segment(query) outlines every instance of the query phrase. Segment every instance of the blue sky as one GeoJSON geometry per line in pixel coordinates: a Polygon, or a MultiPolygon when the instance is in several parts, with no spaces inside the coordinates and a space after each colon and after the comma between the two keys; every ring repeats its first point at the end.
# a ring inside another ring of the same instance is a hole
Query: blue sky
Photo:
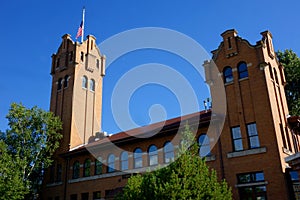
{"type": "MultiPolygon", "coordinates": [[[[61,36],[68,32],[74,38],[81,20],[82,5],[86,6],[86,24],[85,28],[86,34],[95,35],[98,43],[116,34],[129,29],[144,27],[161,27],[176,30],[194,39],[205,48],[207,52],[216,49],[221,41],[220,34],[226,30],[235,28],[240,36],[248,40],[253,44],[262,38],[259,33],[267,29],[272,32],[275,50],[293,49],[300,56],[300,16],[299,12],[300,4],[299,0],[277,1],[261,1],[257,0],[247,1],[219,1],[213,0],[207,1],[191,0],[187,1],[169,0],[161,0],[143,1],[139,0],[125,1],[104,1],[100,0],[80,1],[17,1],[2,1],[0,14],[1,20],[1,47],[0,51],[2,76],[0,80],[1,101],[0,106],[0,130],[6,129],[7,123],[5,118],[11,102],[21,102],[28,107],[36,105],[46,110],[50,109],[49,105],[51,85],[50,67],[52,54],[55,53],[61,41],[61,36]]],[[[204,109],[201,102],[209,95],[201,77],[197,77],[192,68],[185,60],[166,52],[144,50],[144,51],[131,53],[118,59],[107,72],[104,80],[103,109],[103,129],[111,134],[119,131],[111,114],[110,101],[112,89],[117,80],[132,67],[146,63],[155,62],[169,65],[182,73],[190,81],[197,93],[199,99],[200,109],[204,109]]],[[[168,118],[180,115],[180,108],[177,108],[178,102],[172,93],[158,85],[147,85],[134,93],[131,100],[130,109],[133,118],[139,126],[149,123],[148,109],[154,104],[163,104],[166,110],[168,118]]]]}

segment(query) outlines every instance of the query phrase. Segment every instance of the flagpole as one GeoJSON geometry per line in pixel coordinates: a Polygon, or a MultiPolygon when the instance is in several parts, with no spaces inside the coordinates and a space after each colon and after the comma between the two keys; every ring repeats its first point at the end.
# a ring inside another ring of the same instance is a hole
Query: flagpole
{"type": "Polygon", "coordinates": [[[83,43],[84,33],[85,21],[84,23],[85,15],[85,7],[83,7],[82,16],[82,30],[81,43],[83,43]]]}

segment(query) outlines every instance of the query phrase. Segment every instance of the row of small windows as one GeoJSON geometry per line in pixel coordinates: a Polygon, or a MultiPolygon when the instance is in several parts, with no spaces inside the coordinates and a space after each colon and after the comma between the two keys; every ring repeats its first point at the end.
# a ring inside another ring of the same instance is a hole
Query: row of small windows
{"type": "Polygon", "coordinates": [[[59,78],[57,84],[57,90],[61,90],[63,88],[67,88],[69,84],[69,82],[70,76],[67,75],[63,78],[59,78]]]}
{"type": "MultiPolygon", "coordinates": [[[[209,138],[206,134],[202,134],[198,139],[200,147],[199,154],[201,157],[210,156],[210,149],[209,138]]],[[[163,148],[164,156],[164,162],[169,163],[174,160],[174,147],[172,143],[168,141],[165,144],[163,148]]],[[[154,145],[150,145],[148,149],[148,156],[149,166],[153,166],[158,165],[158,148],[154,145]]],[[[143,168],[143,152],[141,148],[136,148],[133,153],[133,168],[143,168]]],[[[120,155],[120,170],[129,170],[129,156],[127,151],[123,151],[120,155]]],[[[115,166],[116,157],[113,153],[108,155],[107,160],[107,172],[114,172],[116,167],[115,166]]],[[[91,159],[86,159],[83,165],[83,176],[86,177],[91,175],[91,159]]],[[[79,161],[75,161],[73,165],[73,171],[72,178],[75,179],[80,177],[80,165],[79,161]]],[[[95,175],[102,174],[102,161],[103,163],[101,156],[95,160],[95,175]]]]}
{"type": "MultiPolygon", "coordinates": [[[[238,74],[238,78],[241,79],[248,77],[248,75],[247,64],[244,62],[240,62],[237,67],[238,74]]],[[[233,77],[232,68],[229,66],[228,66],[224,68],[223,71],[224,82],[227,83],[233,82],[233,77]]]]}
{"type": "MultiPolygon", "coordinates": [[[[88,87],[88,78],[85,76],[83,76],[82,79],[82,88],[87,89],[88,87]]],[[[90,91],[95,91],[95,83],[94,79],[90,79],[89,82],[89,87],[90,91]]]]}

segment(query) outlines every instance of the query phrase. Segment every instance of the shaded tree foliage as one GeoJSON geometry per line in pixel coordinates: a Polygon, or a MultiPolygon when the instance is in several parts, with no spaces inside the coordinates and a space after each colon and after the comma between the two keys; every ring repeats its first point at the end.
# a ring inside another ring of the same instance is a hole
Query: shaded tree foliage
{"type": "Polygon", "coordinates": [[[138,174],[130,178],[123,190],[123,194],[119,194],[118,200],[137,200],[158,199],[156,200],[165,199],[165,200],[172,199],[184,199],[182,200],[191,199],[195,199],[199,200],[206,199],[227,200],[232,199],[231,189],[227,185],[225,181],[218,182],[216,172],[213,170],[209,169],[204,160],[199,157],[198,149],[199,149],[197,144],[193,139],[191,141],[192,135],[188,127],[187,127],[183,134],[184,139],[180,151],[181,154],[177,160],[166,167],[160,169],[152,172],[148,172],[144,174],[138,174]],[[192,144],[189,148],[188,144],[192,144]]]}
{"type": "Polygon", "coordinates": [[[296,53],[291,50],[286,50],[284,51],[279,51],[276,53],[279,61],[284,67],[285,76],[287,82],[285,87],[286,95],[287,100],[289,109],[291,115],[300,115],[300,59],[296,54],[296,53]]]}
{"type": "Polygon", "coordinates": [[[59,145],[59,142],[62,137],[60,131],[62,128],[62,124],[59,118],[50,113],[36,107],[29,109],[25,108],[22,104],[13,103],[6,117],[8,120],[9,129],[1,133],[0,138],[0,148],[1,153],[0,162],[0,187],[1,195],[0,199],[21,199],[25,198],[25,195],[31,196],[38,191],[43,173],[43,170],[49,166],[52,162],[51,157],[59,145]],[[8,180],[12,180],[11,184],[7,184],[8,180]]]}

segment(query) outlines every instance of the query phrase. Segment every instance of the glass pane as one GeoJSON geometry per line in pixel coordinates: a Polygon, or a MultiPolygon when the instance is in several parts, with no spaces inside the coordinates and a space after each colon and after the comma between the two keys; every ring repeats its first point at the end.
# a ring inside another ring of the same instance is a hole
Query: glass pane
{"type": "Polygon", "coordinates": [[[225,82],[228,83],[233,81],[233,76],[229,76],[225,77],[225,82]]]}
{"type": "Polygon", "coordinates": [[[174,160],[174,152],[167,152],[165,155],[165,163],[168,163],[174,160]]]}
{"type": "Polygon", "coordinates": [[[248,77],[248,72],[246,70],[245,72],[241,72],[239,77],[240,79],[248,77]]]}
{"type": "Polygon", "coordinates": [[[152,152],[157,151],[157,147],[155,145],[151,145],[149,149],[149,152],[152,152]]]}
{"type": "Polygon", "coordinates": [[[264,181],[264,173],[263,172],[259,172],[255,174],[255,180],[253,181],[264,181]]]}
{"type": "Polygon", "coordinates": [[[239,175],[238,178],[238,182],[241,183],[247,183],[251,182],[251,178],[250,174],[241,174],[243,175],[239,175]]]}
{"type": "Polygon", "coordinates": [[[241,137],[240,127],[236,127],[232,128],[232,132],[233,138],[234,139],[242,138],[241,137]]]}
{"type": "Polygon", "coordinates": [[[128,160],[124,160],[126,161],[122,161],[121,164],[121,170],[127,170],[128,168],[128,160]]]}
{"type": "Polygon", "coordinates": [[[199,154],[201,158],[202,157],[209,156],[210,154],[210,146],[208,145],[204,145],[206,146],[202,145],[200,148],[199,154]]]}
{"type": "Polygon", "coordinates": [[[256,125],[254,122],[253,124],[249,124],[247,125],[248,135],[251,136],[258,135],[256,127],[256,125]]]}
{"type": "Polygon", "coordinates": [[[257,186],[256,188],[255,186],[255,191],[258,192],[266,192],[266,186],[257,186]]]}
{"type": "Polygon", "coordinates": [[[157,155],[153,155],[151,156],[150,156],[149,160],[149,164],[152,165],[157,165],[158,163],[158,156],[157,155]]]}
{"type": "Polygon", "coordinates": [[[235,151],[239,151],[243,150],[243,147],[242,140],[240,139],[236,140],[234,140],[234,149],[235,151]]]}
{"type": "Polygon", "coordinates": [[[134,165],[135,163],[135,168],[141,168],[142,166],[142,158],[136,158],[135,161],[134,165]]]}
{"type": "Polygon", "coordinates": [[[260,146],[259,140],[258,136],[253,136],[249,138],[250,142],[250,148],[256,148],[260,146]]]}
{"type": "Polygon", "coordinates": [[[291,180],[294,181],[298,181],[299,180],[299,176],[297,171],[290,171],[291,180]]]}

